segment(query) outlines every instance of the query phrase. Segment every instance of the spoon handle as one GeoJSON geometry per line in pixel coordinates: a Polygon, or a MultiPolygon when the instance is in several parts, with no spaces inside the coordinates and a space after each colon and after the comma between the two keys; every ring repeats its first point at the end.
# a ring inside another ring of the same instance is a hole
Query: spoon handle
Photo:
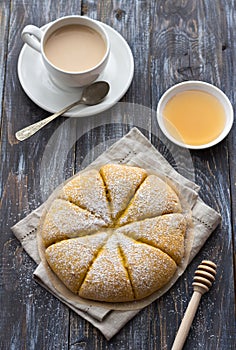
{"type": "Polygon", "coordinates": [[[75,106],[81,103],[83,103],[82,100],[79,100],[67,106],[58,112],[40,121],[30,125],[29,126],[22,129],[17,132],[16,131],[15,137],[18,139],[16,140],[22,141],[28,138],[34,134],[50,122],[59,116],[63,114],[70,109],[75,106]]]}

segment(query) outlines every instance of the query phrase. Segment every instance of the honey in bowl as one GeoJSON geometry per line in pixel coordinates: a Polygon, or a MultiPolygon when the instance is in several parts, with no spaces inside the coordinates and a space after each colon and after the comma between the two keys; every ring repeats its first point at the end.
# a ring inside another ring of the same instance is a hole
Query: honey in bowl
{"type": "Polygon", "coordinates": [[[180,92],[173,96],[166,104],[162,113],[165,126],[169,133],[177,140],[189,145],[195,146],[207,144],[216,139],[221,133],[225,126],[226,118],[224,108],[218,99],[210,93],[197,89],[195,90],[188,90],[180,92]]]}

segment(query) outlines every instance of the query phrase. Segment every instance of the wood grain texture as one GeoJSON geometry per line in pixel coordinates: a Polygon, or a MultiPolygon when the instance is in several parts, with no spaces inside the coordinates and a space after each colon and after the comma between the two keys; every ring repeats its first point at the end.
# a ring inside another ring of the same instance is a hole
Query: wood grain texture
{"type": "Polygon", "coordinates": [[[233,350],[235,345],[235,322],[234,277],[235,257],[236,160],[235,125],[228,137],[218,145],[208,150],[187,152],[168,142],[161,133],[157,125],[155,114],[158,100],[166,89],[179,82],[193,79],[207,81],[221,88],[235,105],[236,98],[235,88],[236,74],[236,5],[234,0],[199,1],[143,0],[90,1],[56,0],[13,0],[9,2],[5,0],[0,3],[0,99],[1,143],[0,182],[1,196],[0,251],[1,257],[0,288],[1,317],[0,322],[0,349],[6,350],[37,349],[80,350],[131,349],[135,350],[170,349],[192,292],[191,282],[197,265],[204,259],[212,259],[218,265],[216,281],[210,292],[203,297],[184,349],[233,350]],[[35,265],[22,248],[11,232],[10,227],[37,207],[63,179],[86,167],[113,143],[127,133],[133,126],[138,126],[174,167],[202,187],[199,194],[205,202],[221,213],[222,223],[208,240],[203,248],[171,290],[136,316],[109,342],[91,325],[72,311],[33,281],[32,276],[35,265]],[[126,39],[134,55],[135,67],[134,79],[121,104],[98,116],[77,119],[59,118],[25,142],[19,143],[14,136],[15,131],[48,115],[25,95],[18,80],[16,68],[18,56],[22,47],[20,32],[25,25],[32,23],[40,26],[59,17],[71,14],[82,14],[101,21],[113,27],[126,39]]]}
{"type": "Polygon", "coordinates": [[[10,18],[10,7],[8,2],[3,2],[2,6],[0,8],[0,41],[1,45],[0,60],[0,82],[1,80],[0,89],[0,109],[2,112],[3,104],[3,97],[4,83],[6,68],[7,47],[8,41],[8,33],[9,27],[8,22],[10,18]]]}

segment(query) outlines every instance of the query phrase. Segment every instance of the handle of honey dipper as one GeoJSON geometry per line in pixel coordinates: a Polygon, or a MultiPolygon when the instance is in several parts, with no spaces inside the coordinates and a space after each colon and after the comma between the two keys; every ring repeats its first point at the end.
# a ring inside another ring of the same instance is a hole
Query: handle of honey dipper
{"type": "Polygon", "coordinates": [[[187,337],[192,323],[198,307],[202,295],[203,294],[197,291],[194,291],[194,292],[187,308],[185,313],[178,331],[174,342],[172,346],[171,350],[180,350],[182,349],[187,337]]]}

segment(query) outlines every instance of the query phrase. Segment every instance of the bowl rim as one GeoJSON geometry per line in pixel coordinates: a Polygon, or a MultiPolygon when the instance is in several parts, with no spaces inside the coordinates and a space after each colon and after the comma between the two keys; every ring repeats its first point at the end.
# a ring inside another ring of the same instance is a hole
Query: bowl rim
{"type": "Polygon", "coordinates": [[[189,80],[174,85],[165,91],[161,97],[158,102],[156,113],[157,121],[159,126],[161,130],[168,139],[179,146],[190,149],[203,149],[211,147],[217,144],[223,140],[227,136],[231,129],[233,125],[234,117],[234,113],[232,105],[229,99],[223,91],[214,85],[203,81],[193,80],[189,80]],[[225,110],[226,118],[225,126],[219,136],[210,142],[205,144],[199,145],[195,145],[187,144],[176,139],[172,136],[166,128],[163,121],[163,117],[161,112],[168,101],[172,97],[177,93],[188,90],[194,90],[192,89],[204,91],[210,93],[218,99],[220,103],[224,102],[223,106],[225,110]]]}

